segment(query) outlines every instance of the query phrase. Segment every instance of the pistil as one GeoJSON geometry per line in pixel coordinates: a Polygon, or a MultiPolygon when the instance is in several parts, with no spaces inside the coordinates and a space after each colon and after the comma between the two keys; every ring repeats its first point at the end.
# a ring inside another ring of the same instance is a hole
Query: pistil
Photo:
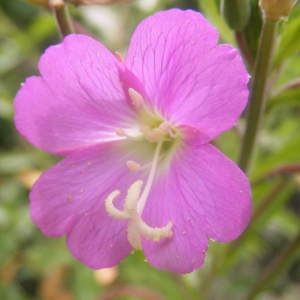
{"type": "MultiPolygon", "coordinates": [[[[144,189],[142,191],[143,183],[142,179],[135,181],[128,189],[126,197],[124,201],[123,210],[117,208],[114,204],[114,200],[120,195],[120,191],[118,190],[113,191],[105,200],[105,207],[108,214],[116,219],[125,220],[129,220],[128,227],[128,240],[134,249],[142,249],[141,242],[141,237],[157,242],[161,241],[162,239],[171,237],[173,233],[172,230],[173,222],[168,222],[164,227],[153,227],[147,224],[141,217],[152,187],[154,181],[158,166],[161,149],[164,141],[162,140],[156,146],[150,170],[144,189]]],[[[127,166],[133,167],[132,161],[127,162],[127,166]]]]}

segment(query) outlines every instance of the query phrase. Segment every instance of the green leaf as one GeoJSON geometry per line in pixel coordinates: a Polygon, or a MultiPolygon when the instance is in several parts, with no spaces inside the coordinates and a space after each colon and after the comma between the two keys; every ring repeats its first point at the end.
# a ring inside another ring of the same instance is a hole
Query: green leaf
{"type": "Polygon", "coordinates": [[[260,155],[257,160],[251,177],[254,178],[259,176],[282,164],[287,163],[295,163],[299,162],[300,137],[299,134],[298,136],[294,136],[289,139],[284,145],[277,150],[273,151],[272,153],[268,153],[264,155],[260,155]]]}
{"type": "Polygon", "coordinates": [[[277,95],[274,96],[268,101],[267,106],[267,112],[271,111],[274,107],[274,106],[281,105],[285,106],[286,105],[293,105],[300,106],[300,87],[298,88],[290,89],[282,91],[282,92],[277,95]]]}

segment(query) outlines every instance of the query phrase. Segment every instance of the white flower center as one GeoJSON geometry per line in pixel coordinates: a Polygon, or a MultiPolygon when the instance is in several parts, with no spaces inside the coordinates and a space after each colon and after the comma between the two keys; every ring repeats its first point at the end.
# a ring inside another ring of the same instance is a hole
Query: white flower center
{"type": "MultiPolygon", "coordinates": [[[[108,214],[112,217],[119,219],[128,220],[128,240],[134,249],[142,249],[141,237],[158,242],[165,238],[169,238],[173,236],[172,228],[173,224],[169,221],[164,227],[153,227],[144,222],[141,216],[148,199],[157,171],[164,143],[169,143],[178,138],[178,130],[169,123],[162,120],[157,124],[158,116],[146,114],[144,110],[142,113],[146,121],[141,123],[144,124],[137,130],[130,131],[121,129],[116,130],[117,134],[131,140],[140,140],[144,139],[146,143],[156,144],[148,176],[145,185],[142,180],[138,180],[131,184],[128,190],[123,206],[122,210],[117,208],[114,204],[115,199],[120,195],[120,190],[115,190],[109,194],[105,201],[105,207],[108,214]]],[[[136,109],[140,109],[143,105],[143,97],[131,88],[129,94],[136,109]]],[[[140,170],[141,166],[136,162],[131,160],[126,163],[129,170],[134,172],[140,170]]]]}

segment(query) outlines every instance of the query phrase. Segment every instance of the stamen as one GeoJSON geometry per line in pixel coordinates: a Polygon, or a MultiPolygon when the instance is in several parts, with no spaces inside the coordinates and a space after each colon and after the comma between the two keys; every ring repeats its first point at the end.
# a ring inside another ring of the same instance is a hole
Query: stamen
{"type": "Polygon", "coordinates": [[[119,219],[127,219],[130,217],[126,211],[119,210],[119,209],[115,207],[114,203],[113,203],[116,198],[120,195],[120,191],[118,190],[116,190],[109,194],[109,195],[105,200],[105,207],[108,214],[113,217],[119,219]]]}
{"type": "Polygon", "coordinates": [[[121,53],[117,51],[115,51],[115,55],[118,60],[118,61],[123,62],[123,58],[121,53]]]}
{"type": "Polygon", "coordinates": [[[156,142],[156,143],[164,140],[164,141],[169,139],[170,138],[176,138],[177,136],[177,134],[172,125],[168,122],[163,122],[160,126],[155,128],[151,128],[148,126],[144,126],[140,129],[142,133],[148,140],[152,142],[156,142]]]}
{"type": "Polygon", "coordinates": [[[134,89],[133,88],[129,88],[128,91],[128,93],[133,105],[136,109],[140,109],[143,105],[144,101],[144,99],[142,95],[134,89]]]}
{"type": "Polygon", "coordinates": [[[171,138],[176,138],[177,136],[177,134],[172,125],[168,122],[166,122],[162,123],[159,127],[160,128],[164,131],[169,134],[171,138]]]}
{"type": "Polygon", "coordinates": [[[140,164],[134,161],[130,160],[126,162],[126,164],[129,170],[135,172],[140,170],[141,166],[140,164]]]}
{"type": "Polygon", "coordinates": [[[165,137],[166,133],[165,131],[158,127],[158,128],[151,129],[148,127],[144,126],[141,130],[147,139],[152,142],[158,142],[162,140],[165,137]]]}
{"type": "Polygon", "coordinates": [[[126,137],[126,134],[124,130],[120,128],[117,128],[115,131],[118,136],[122,137],[126,137]]]}

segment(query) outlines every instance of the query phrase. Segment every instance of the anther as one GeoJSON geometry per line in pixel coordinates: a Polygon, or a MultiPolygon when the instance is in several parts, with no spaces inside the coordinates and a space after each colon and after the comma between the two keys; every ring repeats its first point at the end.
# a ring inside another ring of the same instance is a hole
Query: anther
{"type": "Polygon", "coordinates": [[[163,123],[158,127],[160,128],[166,132],[167,133],[168,133],[171,138],[175,138],[177,137],[177,133],[176,132],[172,126],[169,122],[165,122],[163,123]]]}
{"type": "Polygon", "coordinates": [[[132,130],[127,132],[123,129],[121,128],[117,128],[115,131],[115,132],[118,136],[126,138],[130,140],[136,141],[139,140],[140,140],[144,137],[136,130],[132,130]]]}
{"type": "Polygon", "coordinates": [[[118,60],[118,61],[123,62],[123,58],[121,53],[117,51],[115,51],[115,55],[118,60]]]}
{"type": "Polygon", "coordinates": [[[141,166],[140,164],[134,161],[130,160],[126,162],[126,164],[129,170],[135,172],[140,170],[141,166]]]}
{"type": "Polygon", "coordinates": [[[120,128],[117,128],[115,131],[118,136],[122,137],[126,137],[126,134],[124,130],[120,128]]]}
{"type": "Polygon", "coordinates": [[[143,96],[138,92],[134,89],[133,88],[129,88],[128,90],[128,94],[132,102],[132,104],[136,109],[140,109],[142,107],[144,100],[143,96]]]}

